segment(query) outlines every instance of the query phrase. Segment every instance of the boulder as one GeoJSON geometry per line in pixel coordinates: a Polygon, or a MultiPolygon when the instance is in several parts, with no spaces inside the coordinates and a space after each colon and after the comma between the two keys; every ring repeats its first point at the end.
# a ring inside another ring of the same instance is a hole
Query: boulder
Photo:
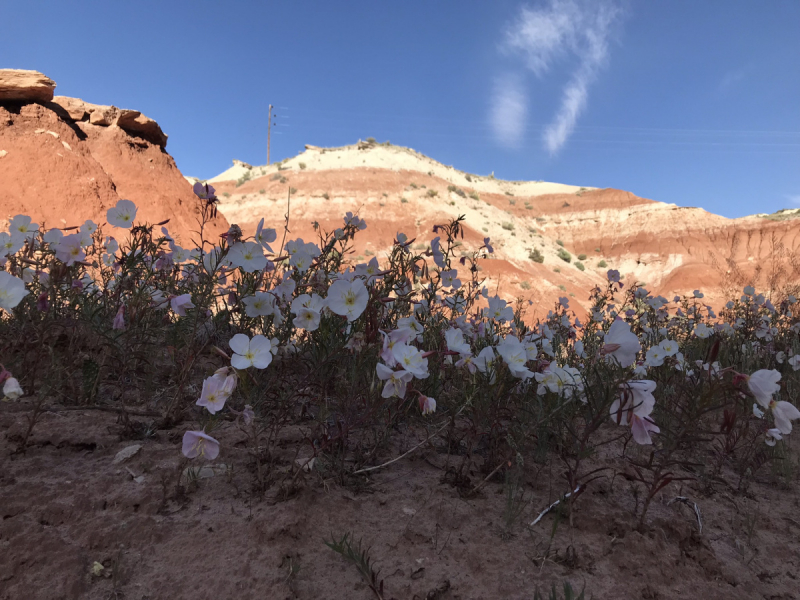
{"type": "Polygon", "coordinates": [[[127,132],[134,134],[165,149],[167,142],[167,137],[163,132],[157,122],[147,117],[138,111],[127,109],[120,109],[119,114],[116,121],[116,125],[127,132]]]}
{"type": "Polygon", "coordinates": [[[28,70],[10,69],[0,69],[0,102],[36,102],[45,103],[53,100],[56,83],[40,72],[28,70]]]}
{"type": "Polygon", "coordinates": [[[128,133],[142,138],[162,148],[166,148],[167,138],[156,121],[147,117],[138,111],[129,109],[120,109],[114,106],[99,105],[86,102],[80,99],[60,96],[55,96],[53,102],[66,112],[73,121],[79,122],[88,120],[92,125],[107,126],[116,125],[128,133]]]}
{"type": "Polygon", "coordinates": [[[114,106],[93,105],[86,103],[87,108],[89,108],[89,122],[95,125],[105,126],[109,126],[115,123],[119,115],[119,110],[114,106]]]}
{"type": "Polygon", "coordinates": [[[63,109],[73,121],[82,121],[88,118],[87,103],[79,99],[61,96],[55,96],[52,101],[63,109]]]}

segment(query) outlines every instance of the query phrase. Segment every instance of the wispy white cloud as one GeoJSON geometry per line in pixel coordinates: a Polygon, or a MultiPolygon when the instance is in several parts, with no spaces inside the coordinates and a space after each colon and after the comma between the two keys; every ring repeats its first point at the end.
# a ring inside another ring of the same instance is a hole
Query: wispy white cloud
{"type": "Polygon", "coordinates": [[[519,77],[508,75],[495,80],[491,103],[490,121],[496,139],[500,144],[512,148],[520,147],[522,141],[526,123],[528,104],[527,97],[519,77]]]}
{"type": "Polygon", "coordinates": [[[719,85],[719,92],[725,92],[741,83],[745,78],[749,69],[749,65],[747,65],[742,67],[728,71],[721,79],[719,85]]]}
{"type": "Polygon", "coordinates": [[[563,91],[560,106],[553,120],[545,128],[543,140],[550,153],[555,154],[562,148],[573,131],[580,115],[587,107],[589,86],[595,81],[601,69],[608,62],[609,46],[614,24],[622,15],[623,11],[620,4],[611,0],[549,0],[544,6],[534,9],[523,7],[516,19],[506,32],[501,47],[508,54],[521,56],[529,70],[539,77],[544,76],[556,62],[574,57],[578,63],[563,91]]]}
{"type": "Polygon", "coordinates": [[[786,198],[792,203],[796,205],[800,206],[800,194],[796,195],[786,195],[786,198]]]}

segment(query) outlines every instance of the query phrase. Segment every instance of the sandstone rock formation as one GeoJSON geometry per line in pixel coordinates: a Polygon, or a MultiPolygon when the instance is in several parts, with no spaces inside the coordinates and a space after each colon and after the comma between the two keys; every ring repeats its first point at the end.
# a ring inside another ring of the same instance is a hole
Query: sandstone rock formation
{"type": "MultiPolygon", "coordinates": [[[[133,200],[139,208],[137,219],[153,223],[170,219],[169,230],[178,241],[188,246],[198,230],[199,202],[177,168],[173,159],[164,149],[166,138],[157,123],[136,111],[92,104],[74,98],[54,97],[51,88],[49,100],[42,100],[37,91],[26,96],[20,91],[13,100],[0,100],[0,219],[7,219],[16,214],[29,214],[35,221],[52,227],[78,225],[88,218],[103,224],[107,209],[123,198],[133,200]]],[[[205,232],[206,239],[215,239],[229,227],[221,214],[205,232]]],[[[7,70],[0,70],[0,88],[20,78],[7,70]]],[[[29,80],[47,79],[38,73],[38,79],[29,75],[29,80]]]]}
{"type": "Polygon", "coordinates": [[[0,69],[0,102],[6,101],[21,102],[47,102],[52,101],[56,85],[54,81],[36,71],[13,69],[0,69]]]}
{"type": "Polygon", "coordinates": [[[386,254],[398,230],[416,238],[415,245],[421,250],[433,239],[432,225],[466,214],[466,236],[459,251],[473,251],[489,236],[496,251],[482,266],[489,287],[511,297],[531,300],[533,311],[543,315],[560,296],[572,296],[572,305],[588,307],[587,297],[594,285],[605,285],[607,269],[619,269],[627,281],[643,281],[651,292],[670,298],[699,289],[706,294],[704,301],[717,308],[738,289],[753,282],[763,291],[800,280],[800,219],[794,213],[729,219],[694,208],[685,208],[645,199],[625,191],[572,186],[543,182],[511,182],[460,172],[404,147],[359,144],[340,148],[309,148],[298,156],[267,167],[252,166],[236,161],[233,167],[212,180],[223,200],[219,209],[249,235],[263,216],[272,227],[281,228],[286,211],[289,187],[295,189],[290,202],[291,236],[315,239],[314,221],[329,230],[339,226],[346,210],[360,213],[369,227],[357,237],[353,255],[363,260],[386,254]]]}

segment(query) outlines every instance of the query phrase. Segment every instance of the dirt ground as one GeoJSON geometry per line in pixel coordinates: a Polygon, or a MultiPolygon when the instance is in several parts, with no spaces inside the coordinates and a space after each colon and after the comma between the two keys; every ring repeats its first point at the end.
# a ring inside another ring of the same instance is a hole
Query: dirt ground
{"type": "MultiPolygon", "coordinates": [[[[800,598],[800,498],[797,481],[781,484],[767,473],[742,493],[722,481],[703,492],[697,484],[668,486],[652,505],[644,532],[637,531],[631,484],[619,477],[594,480],[576,503],[571,526],[565,517],[555,529],[553,512],[532,528],[529,524],[541,510],[566,491],[547,469],[525,485],[522,514],[508,527],[504,523],[504,483],[491,481],[473,497],[466,499],[445,477],[446,455],[427,445],[354,485],[343,486],[314,469],[299,476],[299,491],[282,500],[273,485],[262,497],[251,497],[253,476],[243,434],[230,422],[218,434],[223,446],[215,475],[187,484],[185,494],[177,493],[181,472],[189,464],[180,454],[181,431],[159,431],[144,440],[121,440],[116,414],[92,410],[59,410],[45,413],[37,424],[25,453],[16,452],[30,406],[2,403],[0,407],[0,592],[1,600],[105,599],[366,599],[374,597],[354,567],[322,543],[347,532],[363,541],[380,572],[385,598],[457,600],[492,598],[532,599],[535,591],[568,581],[594,599],[658,599],[691,598],[736,600],[800,598]],[[693,510],[681,503],[666,504],[680,492],[700,505],[703,529],[700,534],[693,510]],[[117,452],[136,443],[143,446],[134,456],[115,465],[117,452]]],[[[410,433],[397,444],[397,456],[418,443],[410,433]]]]}

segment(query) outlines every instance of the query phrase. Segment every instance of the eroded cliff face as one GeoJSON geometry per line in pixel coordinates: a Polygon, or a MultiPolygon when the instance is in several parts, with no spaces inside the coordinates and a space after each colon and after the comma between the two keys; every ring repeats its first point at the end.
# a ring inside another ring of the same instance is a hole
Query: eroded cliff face
{"type": "Polygon", "coordinates": [[[709,304],[718,307],[742,286],[753,283],[766,290],[773,278],[784,284],[800,280],[800,219],[777,221],[759,217],[729,219],[694,208],[683,208],[642,198],[621,190],[581,188],[543,182],[506,182],[457,171],[403,148],[362,144],[334,149],[312,148],[280,165],[253,167],[237,161],[233,168],[213,180],[222,201],[220,208],[230,222],[239,224],[250,235],[261,218],[280,230],[286,213],[289,188],[295,188],[289,207],[291,237],[315,238],[314,221],[327,230],[340,226],[345,211],[359,212],[369,227],[357,237],[353,257],[367,260],[373,255],[384,256],[399,230],[416,239],[414,245],[420,249],[434,237],[432,226],[466,214],[466,235],[458,252],[470,252],[482,246],[484,237],[490,237],[496,251],[480,273],[491,289],[510,297],[530,300],[532,311],[543,315],[560,296],[572,296],[573,306],[589,306],[587,299],[593,286],[605,285],[607,269],[619,269],[627,281],[643,281],[651,292],[669,297],[702,289],[709,304]],[[545,259],[541,264],[532,260],[535,250],[545,259]],[[567,251],[571,262],[561,259],[567,251]]]}
{"type": "MultiPolygon", "coordinates": [[[[200,204],[170,155],[165,151],[166,137],[155,122],[135,111],[85,103],[81,100],[53,96],[51,88],[49,101],[43,97],[41,77],[27,78],[39,83],[34,95],[27,98],[25,88],[10,93],[11,83],[26,80],[15,72],[13,77],[5,75],[10,70],[0,70],[0,90],[5,90],[5,97],[0,93],[0,220],[19,214],[28,214],[37,222],[52,227],[80,225],[87,219],[104,224],[107,210],[123,198],[132,200],[138,207],[137,221],[155,223],[170,219],[168,227],[173,236],[188,247],[197,235],[200,204]]],[[[206,230],[206,238],[216,240],[229,226],[221,214],[206,230]]]]}

